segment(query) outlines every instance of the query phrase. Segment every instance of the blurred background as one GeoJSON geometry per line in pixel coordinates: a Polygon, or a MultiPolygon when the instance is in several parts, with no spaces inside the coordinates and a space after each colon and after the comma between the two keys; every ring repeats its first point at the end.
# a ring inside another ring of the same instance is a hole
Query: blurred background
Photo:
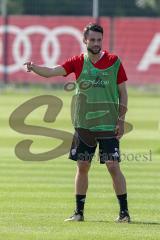
{"type": "Polygon", "coordinates": [[[38,77],[34,74],[27,74],[23,67],[23,63],[29,60],[41,65],[52,66],[63,63],[68,58],[74,55],[78,55],[84,48],[82,41],[82,31],[85,25],[91,22],[99,22],[104,28],[104,48],[119,55],[122,61],[127,73],[130,85],[139,86],[152,86],[159,83],[160,67],[159,68],[160,60],[160,0],[114,0],[110,1],[102,0],[78,0],[74,1],[68,0],[61,0],[57,1],[51,0],[15,0],[0,0],[1,11],[0,22],[0,77],[1,85],[10,83],[14,84],[23,83],[40,83],[60,85],[69,80],[73,80],[74,75],[67,78],[60,78],[46,79],[38,77]]]}

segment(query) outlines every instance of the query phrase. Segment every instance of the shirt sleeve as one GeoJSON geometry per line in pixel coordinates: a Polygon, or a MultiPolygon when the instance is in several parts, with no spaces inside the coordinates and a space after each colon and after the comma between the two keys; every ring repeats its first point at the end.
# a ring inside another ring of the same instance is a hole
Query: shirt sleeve
{"type": "Polygon", "coordinates": [[[71,58],[69,58],[66,62],[61,65],[65,70],[66,71],[66,75],[63,76],[68,76],[69,74],[74,72],[74,57],[71,58]]]}
{"type": "Polygon", "coordinates": [[[122,64],[121,62],[119,69],[117,79],[117,84],[119,84],[123,82],[128,80],[127,77],[126,73],[122,64]]]}

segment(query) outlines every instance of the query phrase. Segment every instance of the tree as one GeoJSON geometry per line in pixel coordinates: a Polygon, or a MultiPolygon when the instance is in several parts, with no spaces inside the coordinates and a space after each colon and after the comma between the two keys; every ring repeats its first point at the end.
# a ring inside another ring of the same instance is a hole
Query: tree
{"type": "MultiPolygon", "coordinates": [[[[77,1],[69,0],[57,0],[59,1],[53,0],[8,0],[8,14],[44,15],[50,15],[55,16],[53,15],[84,16],[92,16],[92,8],[93,0],[75,0],[77,1]]],[[[104,0],[99,0],[99,10],[100,16],[156,16],[160,16],[160,0],[104,0]]]]}
{"type": "Polygon", "coordinates": [[[8,14],[23,14],[23,0],[17,0],[15,1],[11,0],[7,0],[7,10],[8,14]]]}
{"type": "Polygon", "coordinates": [[[136,5],[141,8],[146,9],[144,8],[149,8],[156,12],[160,15],[160,1],[158,0],[136,0],[136,5]]]}

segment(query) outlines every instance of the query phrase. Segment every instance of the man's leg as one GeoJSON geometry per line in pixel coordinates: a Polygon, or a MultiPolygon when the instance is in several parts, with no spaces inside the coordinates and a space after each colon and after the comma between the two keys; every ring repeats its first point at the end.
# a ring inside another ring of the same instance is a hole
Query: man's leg
{"type": "Polygon", "coordinates": [[[116,195],[121,195],[126,194],[126,182],[125,178],[120,169],[119,163],[120,162],[116,161],[110,160],[112,161],[107,161],[106,164],[109,172],[111,176],[113,181],[113,185],[116,195]]]}
{"type": "Polygon", "coordinates": [[[88,172],[91,164],[89,161],[85,161],[79,160],[77,162],[77,170],[75,178],[75,188],[76,206],[75,213],[70,217],[64,220],[67,221],[84,221],[84,216],[83,216],[85,200],[86,198],[86,194],[88,187],[88,172]]]}
{"type": "MultiPolygon", "coordinates": [[[[96,145],[94,146],[91,145],[83,141],[82,140],[77,132],[75,132],[75,133],[72,144],[69,157],[72,160],[77,161],[77,170],[75,178],[75,188],[76,206],[75,213],[70,217],[65,220],[66,221],[83,221],[84,219],[83,213],[87,189],[88,189],[88,172],[90,168],[92,159],[96,149],[96,145]]],[[[85,138],[85,131],[84,133],[84,140],[85,138]]]]}
{"type": "Polygon", "coordinates": [[[88,173],[91,163],[87,161],[82,161],[78,160],[77,163],[77,170],[75,178],[75,187],[76,205],[76,212],[79,214],[83,215],[85,201],[87,189],[88,189],[88,173]]]}
{"type": "Polygon", "coordinates": [[[127,194],[126,186],[126,182],[125,178],[120,169],[119,163],[120,162],[111,160],[112,161],[107,161],[106,164],[109,172],[112,178],[113,182],[113,186],[119,202],[120,208],[120,214],[118,219],[116,219],[120,222],[130,222],[130,218],[128,212],[127,194]]]}

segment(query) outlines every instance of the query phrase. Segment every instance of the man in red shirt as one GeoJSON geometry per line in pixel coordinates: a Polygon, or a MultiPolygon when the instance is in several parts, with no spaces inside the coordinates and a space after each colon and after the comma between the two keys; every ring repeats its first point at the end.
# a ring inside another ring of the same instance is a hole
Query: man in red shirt
{"type": "Polygon", "coordinates": [[[98,143],[99,145],[99,151],[100,163],[105,163],[113,181],[113,185],[120,207],[119,217],[115,220],[118,222],[130,222],[130,218],[128,210],[126,183],[125,178],[121,171],[120,166],[119,139],[124,135],[124,121],[127,108],[127,93],[126,84],[127,76],[119,58],[115,55],[102,50],[103,28],[96,24],[88,24],[84,30],[84,43],[87,49],[87,54],[82,53],[80,56],[75,56],[66,61],[63,65],[59,65],[52,68],[42,67],[30,62],[26,62],[27,71],[32,71],[41,76],[47,77],[60,76],[66,76],[71,73],[75,72],[77,91],[75,102],[75,109],[73,121],[75,132],[70,152],[69,158],[77,162],[77,169],[75,181],[76,208],[73,215],[64,221],[84,221],[84,207],[88,185],[88,172],[90,168],[92,159],[98,143]]]}

